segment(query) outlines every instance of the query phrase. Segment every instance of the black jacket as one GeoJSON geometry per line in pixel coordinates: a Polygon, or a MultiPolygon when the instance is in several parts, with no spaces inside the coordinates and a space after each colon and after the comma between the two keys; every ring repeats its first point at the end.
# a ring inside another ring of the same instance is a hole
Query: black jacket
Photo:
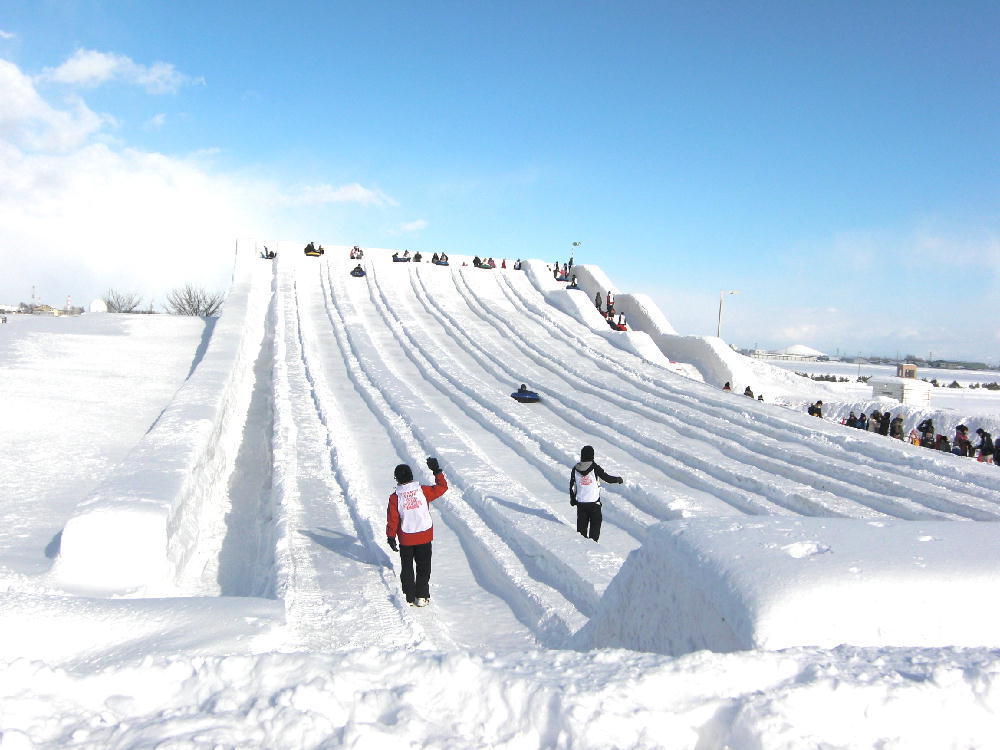
{"type": "Polygon", "coordinates": [[[592,461],[580,461],[571,471],[569,491],[571,502],[575,502],[577,493],[576,480],[576,472],[584,475],[593,471],[598,478],[610,484],[619,483],[624,483],[621,477],[608,474],[601,466],[592,461]]]}

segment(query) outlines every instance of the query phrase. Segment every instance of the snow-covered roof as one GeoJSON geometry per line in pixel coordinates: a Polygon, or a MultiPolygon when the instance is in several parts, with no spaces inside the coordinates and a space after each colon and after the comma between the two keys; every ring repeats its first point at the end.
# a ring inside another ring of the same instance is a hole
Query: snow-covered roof
{"type": "Polygon", "coordinates": [[[776,353],[797,356],[809,357],[824,356],[824,353],[816,349],[800,344],[796,344],[777,351],[776,353]]]}

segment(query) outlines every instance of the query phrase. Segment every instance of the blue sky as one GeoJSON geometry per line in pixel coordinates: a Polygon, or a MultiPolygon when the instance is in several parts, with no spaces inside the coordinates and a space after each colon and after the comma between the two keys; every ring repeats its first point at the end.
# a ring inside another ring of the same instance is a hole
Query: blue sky
{"type": "MultiPolygon", "coordinates": [[[[828,351],[926,354],[999,360],[1000,225],[998,143],[1000,128],[1000,7],[995,3],[857,3],[453,2],[30,2],[6,0],[0,19],[0,60],[55,111],[76,113],[76,141],[44,146],[29,142],[25,127],[58,129],[62,119],[8,113],[0,134],[17,153],[6,167],[49,175],[59,160],[79,184],[59,199],[95,201],[101,185],[119,183],[114,163],[128,173],[127,196],[142,194],[145,169],[156,173],[156,196],[143,202],[183,222],[194,194],[217,208],[190,221],[225,251],[199,245],[200,256],[226,258],[224,236],[258,236],[556,259],[567,255],[571,241],[584,242],[576,260],[602,264],[622,290],[648,292],[682,333],[713,333],[720,288],[741,290],[728,300],[724,337],[735,345],[775,347],[801,342],[828,351]]],[[[88,253],[90,266],[74,276],[77,297],[97,295],[114,268],[123,284],[148,282],[109,246],[124,241],[111,233],[88,253]]],[[[15,237],[0,235],[0,254],[28,245],[47,255],[46,243],[22,223],[15,237]]],[[[0,301],[18,301],[26,277],[0,282],[0,301]]],[[[68,282],[21,263],[52,290],[68,282]]],[[[153,215],[126,236],[162,222],[153,215]]]]}

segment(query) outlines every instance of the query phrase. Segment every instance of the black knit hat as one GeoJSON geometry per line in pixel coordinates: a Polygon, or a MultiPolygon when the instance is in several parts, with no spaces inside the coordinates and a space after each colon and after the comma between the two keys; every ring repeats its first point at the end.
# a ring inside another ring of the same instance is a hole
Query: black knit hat
{"type": "Polygon", "coordinates": [[[395,467],[394,472],[394,476],[397,483],[402,485],[413,481],[413,475],[411,467],[406,464],[400,464],[395,467]]]}
{"type": "Polygon", "coordinates": [[[588,445],[582,447],[580,458],[581,461],[594,461],[594,448],[588,445]]]}

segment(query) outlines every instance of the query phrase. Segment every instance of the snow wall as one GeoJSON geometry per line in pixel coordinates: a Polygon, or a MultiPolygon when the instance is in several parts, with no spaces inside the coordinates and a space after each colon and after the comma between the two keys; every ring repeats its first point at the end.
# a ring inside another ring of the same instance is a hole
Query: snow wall
{"type": "MultiPolygon", "coordinates": [[[[581,289],[574,290],[566,289],[566,283],[556,281],[545,263],[539,260],[523,261],[522,266],[531,284],[540,292],[547,303],[585,325],[617,347],[644,358],[648,361],[666,367],[670,367],[670,362],[647,334],[634,331],[620,332],[611,330],[604,317],[597,310],[593,300],[593,293],[589,296],[581,289]]],[[[531,306],[531,301],[522,297],[521,303],[531,306]]]]}
{"type": "Polygon", "coordinates": [[[1000,524],[945,521],[868,521],[832,518],[717,518],[664,522],[651,529],[642,547],[632,552],[604,594],[598,612],[577,636],[579,648],[617,647],[675,655],[706,649],[719,652],[811,646],[830,648],[837,646],[1000,647],[1000,524]]]}
{"type": "Polygon", "coordinates": [[[201,511],[227,501],[228,479],[234,466],[254,382],[254,365],[262,342],[272,290],[273,265],[257,263],[252,243],[239,243],[232,283],[220,317],[214,323],[203,357],[162,414],[121,465],[81,502],[62,531],[59,555],[52,573],[63,585],[110,592],[143,588],[166,592],[197,548],[201,511]]]}
{"type": "MultiPolygon", "coordinates": [[[[684,336],[678,334],[655,303],[647,295],[620,293],[600,267],[593,265],[574,265],[571,272],[590,307],[605,328],[602,317],[596,313],[595,295],[599,293],[603,302],[609,290],[614,297],[614,309],[625,314],[629,328],[647,335],[660,351],[671,361],[690,364],[704,382],[720,387],[728,381],[735,392],[742,392],[748,385],[756,393],[771,391],[782,395],[797,394],[810,399],[823,398],[826,390],[823,386],[762,361],[750,358],[733,351],[721,338],[710,336],[684,336]]],[[[562,289],[562,284],[552,279],[549,273],[549,281],[562,289]]]]}

